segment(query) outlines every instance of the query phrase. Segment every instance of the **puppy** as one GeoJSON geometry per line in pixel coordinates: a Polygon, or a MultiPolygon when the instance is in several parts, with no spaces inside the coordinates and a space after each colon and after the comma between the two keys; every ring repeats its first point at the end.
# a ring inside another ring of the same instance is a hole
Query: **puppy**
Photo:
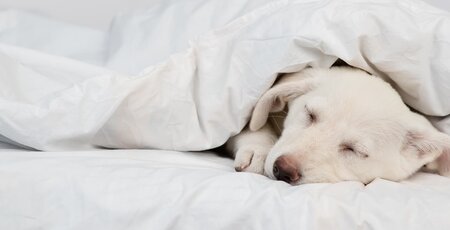
{"type": "Polygon", "coordinates": [[[226,145],[227,149],[232,152],[235,158],[235,170],[263,174],[273,179],[282,180],[293,185],[308,183],[348,181],[359,181],[366,184],[377,178],[397,181],[405,179],[426,165],[427,170],[450,176],[450,137],[438,131],[422,116],[411,111],[403,102],[395,90],[386,82],[361,70],[347,67],[336,67],[329,69],[319,69],[309,68],[300,72],[285,75],[269,90],[261,97],[254,109],[249,125],[239,134],[231,138],[226,145]]]}

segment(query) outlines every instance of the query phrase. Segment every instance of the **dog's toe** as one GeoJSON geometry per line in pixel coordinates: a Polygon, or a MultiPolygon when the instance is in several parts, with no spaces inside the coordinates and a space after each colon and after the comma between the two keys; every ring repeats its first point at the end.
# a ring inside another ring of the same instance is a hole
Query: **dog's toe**
{"type": "Polygon", "coordinates": [[[263,174],[264,165],[268,150],[264,149],[260,147],[252,146],[248,146],[248,147],[240,149],[236,154],[234,164],[235,170],[238,172],[250,172],[254,173],[263,174]]]}
{"type": "Polygon", "coordinates": [[[253,156],[253,152],[252,151],[244,150],[242,151],[238,151],[235,158],[234,165],[235,170],[238,172],[244,171],[250,164],[253,156]]]}
{"type": "Polygon", "coordinates": [[[253,156],[250,165],[244,169],[244,171],[249,172],[257,173],[259,174],[263,174],[264,172],[264,165],[266,157],[266,155],[258,154],[253,154],[253,156]]]}
{"type": "Polygon", "coordinates": [[[237,172],[241,172],[245,169],[241,166],[235,166],[235,171],[237,172]]]}

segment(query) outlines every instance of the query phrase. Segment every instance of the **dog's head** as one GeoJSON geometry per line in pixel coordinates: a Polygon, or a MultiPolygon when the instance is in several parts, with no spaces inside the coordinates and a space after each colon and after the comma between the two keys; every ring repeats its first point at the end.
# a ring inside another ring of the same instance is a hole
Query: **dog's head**
{"type": "Polygon", "coordinates": [[[265,163],[265,174],[271,178],[283,180],[292,184],[354,180],[368,183],[377,177],[395,181],[405,179],[426,164],[433,161],[439,157],[438,168],[441,173],[449,173],[450,137],[435,130],[425,118],[411,111],[402,101],[400,97],[390,85],[378,78],[359,70],[347,68],[333,68],[331,69],[309,69],[285,77],[262,96],[255,108],[250,123],[250,130],[258,130],[266,123],[270,112],[282,111],[287,105],[288,112],[280,138],[270,152],[265,163]]]}

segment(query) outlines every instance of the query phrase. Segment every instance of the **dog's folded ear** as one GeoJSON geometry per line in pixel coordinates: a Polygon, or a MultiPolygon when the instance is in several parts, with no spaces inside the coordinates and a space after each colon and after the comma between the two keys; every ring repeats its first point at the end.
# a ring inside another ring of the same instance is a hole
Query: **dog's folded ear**
{"type": "Polygon", "coordinates": [[[448,177],[450,177],[450,147],[449,147],[436,159],[435,163],[437,167],[437,171],[440,175],[448,177]]]}
{"type": "Polygon", "coordinates": [[[450,177],[450,137],[446,134],[436,131],[421,132],[419,131],[411,131],[407,133],[406,142],[406,147],[413,148],[413,153],[415,158],[422,162],[422,164],[426,164],[424,170],[429,171],[436,172],[444,176],[450,177]]]}
{"type": "Polygon", "coordinates": [[[286,81],[281,81],[270,89],[260,98],[255,107],[251,118],[249,128],[254,131],[261,129],[267,121],[269,113],[274,112],[278,112],[284,109],[286,105],[286,103],[306,93],[311,90],[317,81],[317,79],[313,78],[291,78],[286,81]]]}

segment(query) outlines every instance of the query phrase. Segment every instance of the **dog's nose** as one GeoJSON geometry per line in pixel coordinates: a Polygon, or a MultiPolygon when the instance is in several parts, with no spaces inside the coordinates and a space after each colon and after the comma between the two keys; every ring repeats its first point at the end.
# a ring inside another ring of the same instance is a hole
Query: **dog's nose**
{"type": "Polygon", "coordinates": [[[289,156],[281,156],[276,159],[276,160],[274,164],[273,171],[274,176],[278,179],[276,180],[281,180],[291,184],[291,183],[295,183],[299,181],[301,177],[301,175],[295,162],[295,161],[291,160],[289,156]]]}

